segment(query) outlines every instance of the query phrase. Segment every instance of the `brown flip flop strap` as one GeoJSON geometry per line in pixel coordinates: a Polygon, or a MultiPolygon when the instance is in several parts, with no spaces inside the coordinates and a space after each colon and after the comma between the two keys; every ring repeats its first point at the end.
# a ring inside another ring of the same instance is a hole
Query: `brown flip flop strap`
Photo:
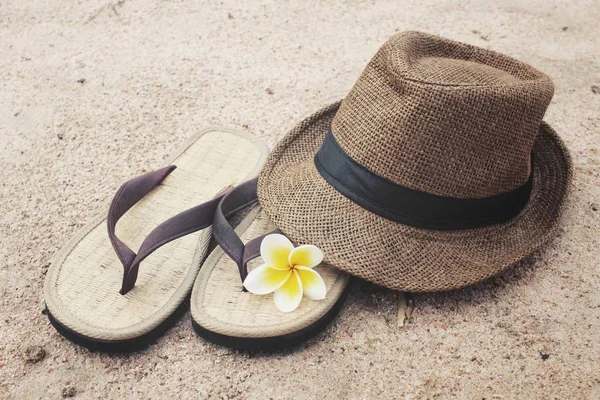
{"type": "Polygon", "coordinates": [[[152,230],[143,242],[137,254],[116,237],[115,230],[118,220],[134,205],[165,179],[176,167],[170,166],[132,179],[121,186],[112,200],[107,219],[108,233],[111,242],[124,268],[124,272],[120,294],[125,294],[134,287],[138,274],[140,263],[157,249],[169,242],[186,235],[206,228],[212,224],[214,213],[221,199],[232,188],[229,187],[217,194],[213,199],[182,212],[170,218],[152,230]]]}
{"type": "Polygon", "coordinates": [[[265,234],[253,239],[244,245],[227,218],[237,212],[251,205],[258,203],[257,190],[257,179],[255,178],[239,185],[224,196],[220,201],[214,214],[213,229],[213,236],[215,240],[229,257],[237,264],[242,282],[244,281],[247,275],[247,263],[260,255],[260,245],[265,236],[269,234],[279,232],[278,230],[265,234]]]}
{"type": "Polygon", "coordinates": [[[125,243],[118,239],[115,233],[116,224],[121,217],[134,205],[165,179],[177,166],[169,166],[158,170],[153,171],[130,180],[121,185],[113,198],[108,211],[107,221],[108,235],[112,245],[121,262],[125,266],[129,266],[135,258],[135,254],[125,243]]]}

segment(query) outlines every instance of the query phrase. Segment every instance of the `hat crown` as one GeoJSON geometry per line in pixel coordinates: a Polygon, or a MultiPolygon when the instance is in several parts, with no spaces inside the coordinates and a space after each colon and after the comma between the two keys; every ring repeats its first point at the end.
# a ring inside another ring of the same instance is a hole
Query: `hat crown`
{"type": "Polygon", "coordinates": [[[551,80],[544,74],[530,66],[504,55],[473,46],[418,32],[406,32],[394,36],[381,47],[341,105],[332,123],[332,131],[340,146],[356,161],[374,173],[400,185],[438,195],[462,198],[488,197],[515,189],[527,181],[530,175],[532,147],[554,90],[551,80]]]}

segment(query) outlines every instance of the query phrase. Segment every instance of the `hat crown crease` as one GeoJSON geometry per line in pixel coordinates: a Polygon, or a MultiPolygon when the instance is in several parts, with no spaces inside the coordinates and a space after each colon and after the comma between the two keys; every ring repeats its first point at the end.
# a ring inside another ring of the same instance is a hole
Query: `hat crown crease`
{"type": "Polygon", "coordinates": [[[372,172],[397,184],[436,195],[460,198],[483,198],[510,191],[524,184],[529,179],[533,144],[554,91],[553,84],[547,76],[530,66],[502,54],[418,32],[409,32],[396,35],[386,42],[367,66],[357,82],[341,105],[332,123],[332,131],[336,139],[349,156],[372,172]]]}

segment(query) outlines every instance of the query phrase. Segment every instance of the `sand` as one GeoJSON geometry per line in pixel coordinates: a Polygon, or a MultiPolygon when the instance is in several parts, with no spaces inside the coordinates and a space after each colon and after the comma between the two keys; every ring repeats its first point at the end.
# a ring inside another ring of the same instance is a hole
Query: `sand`
{"type": "Polygon", "coordinates": [[[600,399],[600,188],[600,3],[596,1],[508,1],[500,2],[413,0],[404,1],[286,2],[211,1],[207,4],[174,0],[34,1],[10,0],[0,3],[0,197],[2,202],[0,232],[0,398],[200,398],[278,399],[335,398],[600,399]],[[93,354],[62,339],[44,317],[42,286],[50,258],[74,232],[107,206],[115,190],[126,179],[160,165],[169,152],[201,127],[214,124],[246,129],[274,143],[300,119],[347,92],[373,54],[392,33],[415,28],[504,52],[538,67],[555,79],[556,93],[545,119],[559,131],[572,152],[575,170],[574,187],[559,235],[546,248],[505,274],[477,286],[449,293],[415,295],[413,316],[403,327],[398,327],[398,294],[363,282],[355,285],[341,314],[325,333],[293,352],[271,355],[238,353],[203,342],[191,329],[189,313],[155,345],[140,353],[121,355],[93,354]]]}

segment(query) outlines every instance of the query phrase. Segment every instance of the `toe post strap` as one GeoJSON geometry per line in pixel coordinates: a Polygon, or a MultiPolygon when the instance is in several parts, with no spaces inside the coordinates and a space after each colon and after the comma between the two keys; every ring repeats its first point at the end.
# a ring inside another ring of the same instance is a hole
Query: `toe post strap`
{"type": "Polygon", "coordinates": [[[257,178],[245,182],[233,189],[221,199],[214,214],[213,229],[213,237],[227,255],[237,264],[242,282],[244,281],[248,273],[247,268],[248,262],[260,256],[260,245],[266,235],[280,231],[271,232],[253,239],[245,245],[235,231],[228,219],[230,217],[237,212],[257,203],[258,203],[257,190],[257,178]]]}
{"type": "Polygon", "coordinates": [[[108,237],[119,259],[124,266],[132,263],[136,255],[126,244],[117,237],[115,231],[118,220],[130,209],[164,180],[177,167],[172,165],[134,178],[124,183],[117,191],[111,202],[108,213],[107,219],[108,237]]]}
{"type": "Polygon", "coordinates": [[[112,200],[107,219],[108,235],[112,245],[123,266],[124,270],[120,293],[124,295],[134,287],[138,276],[140,263],[147,257],[160,247],[174,240],[186,235],[209,227],[213,221],[213,217],[219,203],[224,196],[231,191],[232,187],[228,187],[216,195],[213,199],[175,215],[154,228],[145,239],[136,254],[122,241],[116,235],[115,231],[118,220],[130,209],[146,195],[163,181],[176,167],[169,166],[132,179],[121,186],[112,200]]]}

